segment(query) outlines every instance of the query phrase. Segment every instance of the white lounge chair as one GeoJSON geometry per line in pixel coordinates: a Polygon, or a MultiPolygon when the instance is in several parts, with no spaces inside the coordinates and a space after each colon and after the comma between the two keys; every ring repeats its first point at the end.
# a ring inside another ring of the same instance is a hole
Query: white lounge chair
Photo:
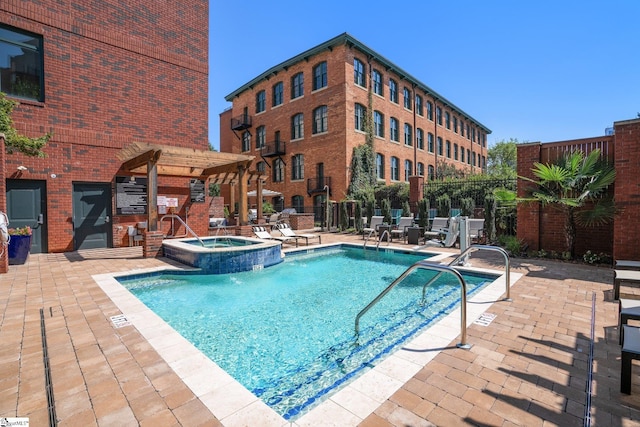
{"type": "Polygon", "coordinates": [[[283,236],[273,236],[265,227],[259,226],[255,226],[251,228],[253,228],[253,232],[259,239],[266,240],[277,240],[283,243],[289,243],[294,239],[297,247],[297,239],[288,238],[283,236]]]}
{"type": "Polygon", "coordinates": [[[296,239],[296,247],[297,245],[297,241],[301,238],[305,239],[306,246],[309,244],[309,239],[318,239],[318,243],[321,244],[321,235],[317,234],[301,233],[297,233],[292,229],[291,229],[289,225],[285,223],[281,223],[276,225],[276,229],[281,233],[283,237],[296,239]]]}
{"type": "Polygon", "coordinates": [[[414,221],[413,217],[400,217],[398,223],[395,228],[390,231],[391,239],[392,241],[394,237],[400,238],[404,238],[407,233],[407,228],[413,226],[413,221],[414,221]]]}
{"type": "Polygon", "coordinates": [[[370,225],[369,223],[368,227],[363,228],[363,239],[365,235],[367,235],[372,236],[370,235],[376,236],[378,231],[378,227],[383,224],[384,217],[382,216],[375,216],[375,215],[371,217],[370,225]]]}
{"type": "Polygon", "coordinates": [[[449,218],[445,217],[434,217],[430,230],[425,231],[425,237],[433,237],[437,238],[441,235],[445,234],[449,223],[449,218]]]}
{"type": "Polygon", "coordinates": [[[467,219],[467,225],[469,236],[471,242],[477,242],[481,241],[484,237],[484,219],[467,219]]]}

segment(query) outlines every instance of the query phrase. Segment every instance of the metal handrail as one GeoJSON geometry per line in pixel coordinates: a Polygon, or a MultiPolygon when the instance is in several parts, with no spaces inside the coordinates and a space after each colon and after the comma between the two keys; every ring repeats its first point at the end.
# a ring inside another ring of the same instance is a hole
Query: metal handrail
{"type": "Polygon", "coordinates": [[[385,296],[388,292],[405,278],[413,271],[418,268],[430,270],[436,270],[440,272],[449,272],[457,278],[461,286],[461,342],[457,344],[458,348],[469,349],[471,346],[466,343],[466,312],[467,308],[466,299],[466,282],[460,273],[452,267],[444,265],[430,263],[426,261],[419,261],[410,267],[396,279],[364,308],[357,314],[355,321],[355,332],[356,338],[359,334],[359,323],[360,319],[365,313],[385,296]]]}
{"type": "MultiPolygon", "coordinates": [[[[186,223],[181,217],[175,214],[167,214],[160,218],[160,223],[167,218],[172,218],[172,231],[174,230],[173,223],[173,219],[178,219],[179,222],[184,226],[186,231],[194,236],[200,243],[203,247],[205,246],[204,242],[202,240],[186,223]]],[[[186,233],[185,236],[187,235],[186,233]]]]}
{"type": "Polygon", "coordinates": [[[367,237],[363,239],[365,240],[363,245],[363,249],[365,249],[369,239],[370,239],[372,235],[375,231],[376,230],[371,230],[367,236],[367,237]]]}
{"type": "Polygon", "coordinates": [[[390,235],[387,229],[385,229],[381,235],[380,235],[376,245],[376,250],[380,249],[379,248],[380,243],[381,243],[384,236],[387,235],[387,245],[389,245],[390,235]]]}

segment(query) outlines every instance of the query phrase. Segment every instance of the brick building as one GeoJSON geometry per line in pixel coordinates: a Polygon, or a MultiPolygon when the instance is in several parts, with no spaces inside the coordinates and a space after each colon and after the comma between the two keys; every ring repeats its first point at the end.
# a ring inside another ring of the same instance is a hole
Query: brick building
{"type": "MultiPolygon", "coordinates": [[[[45,148],[46,158],[33,158],[18,154],[8,154],[2,163],[4,179],[0,183],[0,210],[7,210],[11,226],[31,225],[34,229],[31,252],[59,252],[85,248],[129,245],[128,226],[147,219],[133,202],[116,203],[120,182],[134,175],[122,167],[123,161],[118,157],[123,148],[134,142],[208,150],[208,0],[196,0],[184,3],[149,1],[89,0],[61,2],[53,0],[3,0],[0,4],[0,90],[20,103],[13,111],[14,125],[20,133],[32,137],[51,132],[53,136],[45,148]]],[[[158,194],[178,199],[178,211],[185,215],[188,209],[192,225],[201,222],[206,231],[208,214],[206,203],[190,203],[190,178],[159,176],[158,194]]],[[[130,197],[131,193],[123,191],[119,196],[130,197]]]]}
{"type": "Polygon", "coordinates": [[[366,117],[371,114],[378,181],[386,183],[408,182],[411,175],[433,177],[441,161],[470,173],[480,173],[486,165],[486,137],[490,130],[447,99],[399,67],[348,34],[344,33],[271,68],[232,92],[225,98],[233,106],[220,114],[220,147],[223,152],[256,155],[257,169],[265,172],[265,187],[283,194],[268,200],[278,208],[293,207],[299,212],[318,208],[326,197],[326,187],[335,201],[345,198],[350,180],[350,168],[354,147],[365,143],[367,134],[366,117]]]}

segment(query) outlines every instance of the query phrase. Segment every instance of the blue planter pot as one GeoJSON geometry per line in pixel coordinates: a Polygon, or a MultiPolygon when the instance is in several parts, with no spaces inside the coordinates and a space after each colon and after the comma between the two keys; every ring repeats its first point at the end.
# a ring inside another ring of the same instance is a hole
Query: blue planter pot
{"type": "Polygon", "coordinates": [[[31,236],[16,235],[12,235],[8,247],[8,252],[9,264],[12,265],[24,264],[26,261],[29,254],[31,243],[31,236]]]}

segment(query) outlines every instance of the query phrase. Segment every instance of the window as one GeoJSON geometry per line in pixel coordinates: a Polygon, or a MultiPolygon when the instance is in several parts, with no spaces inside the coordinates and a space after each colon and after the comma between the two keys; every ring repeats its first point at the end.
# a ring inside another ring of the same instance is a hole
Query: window
{"type": "Polygon", "coordinates": [[[476,130],[474,126],[472,129],[472,141],[475,142],[476,140],[476,130]]]}
{"type": "Polygon", "coordinates": [[[455,143],[454,146],[454,160],[458,160],[459,159],[459,155],[458,150],[459,148],[457,143],[455,143]]]}
{"type": "Polygon", "coordinates": [[[457,117],[454,116],[453,119],[453,124],[454,132],[457,133],[458,133],[458,121],[457,117]]]}
{"type": "Polygon", "coordinates": [[[282,82],[277,82],[273,87],[273,107],[280,105],[283,103],[283,98],[284,94],[283,93],[284,87],[282,82]]]}
{"type": "Polygon", "coordinates": [[[445,112],[445,126],[447,129],[451,129],[451,119],[449,111],[445,112]]]}
{"type": "Polygon", "coordinates": [[[475,168],[476,164],[476,153],[474,152],[470,153],[472,154],[472,164],[475,168]]]}
{"type": "Polygon", "coordinates": [[[409,181],[409,177],[411,176],[413,172],[413,168],[412,163],[410,160],[405,160],[404,164],[405,172],[405,176],[404,180],[408,182],[409,181]]]}
{"type": "Polygon", "coordinates": [[[297,154],[292,157],[292,175],[291,180],[300,180],[304,179],[304,156],[301,154],[297,154]]]}
{"type": "Polygon", "coordinates": [[[413,140],[412,142],[413,136],[412,127],[410,124],[406,123],[404,125],[404,144],[408,146],[412,146],[413,144],[413,140]]]}
{"type": "Polygon", "coordinates": [[[317,90],[327,86],[327,62],[322,62],[314,67],[313,72],[314,77],[313,84],[313,90],[317,90]]]}
{"type": "Polygon", "coordinates": [[[446,140],[446,156],[447,158],[451,158],[451,142],[448,140],[446,140]]]}
{"type": "Polygon", "coordinates": [[[251,148],[251,136],[250,132],[246,131],[242,134],[242,151],[245,152],[250,150],[251,148]]]}
{"type": "Polygon", "coordinates": [[[304,138],[304,116],[301,112],[292,117],[292,124],[291,139],[294,140],[304,138]]]}
{"type": "Polygon", "coordinates": [[[463,164],[465,161],[465,150],[462,146],[460,149],[460,160],[463,164]]]}
{"type": "Polygon", "coordinates": [[[257,163],[256,168],[258,172],[264,173],[266,170],[266,163],[263,161],[261,161],[257,163]]]}
{"type": "Polygon", "coordinates": [[[41,36],[17,30],[0,24],[0,90],[8,95],[40,101],[44,101],[44,62],[42,47],[43,42],[41,36]]]}
{"type": "Polygon", "coordinates": [[[434,153],[434,136],[432,133],[428,133],[428,152],[433,153],[434,153]]]}
{"type": "Polygon", "coordinates": [[[389,79],[389,84],[390,100],[395,103],[398,103],[398,99],[397,84],[394,79],[389,79]]]}
{"type": "Polygon", "coordinates": [[[373,88],[373,92],[378,95],[383,96],[383,90],[382,77],[381,73],[377,70],[374,70],[373,73],[372,78],[373,88]]]}
{"type": "Polygon", "coordinates": [[[403,90],[404,102],[404,108],[411,110],[412,109],[411,100],[411,91],[406,87],[405,86],[403,90]]]}
{"type": "Polygon", "coordinates": [[[384,157],[382,154],[378,153],[376,155],[376,177],[379,179],[383,179],[385,178],[384,173],[384,157]]]}
{"type": "Polygon", "coordinates": [[[443,141],[441,137],[437,137],[437,145],[438,155],[441,156],[443,155],[443,141]]]}
{"type": "Polygon", "coordinates": [[[256,94],[256,113],[259,113],[265,111],[266,107],[266,94],[264,90],[262,90],[256,94]]]}
{"type": "Polygon", "coordinates": [[[392,117],[391,116],[390,123],[390,139],[393,141],[398,142],[399,140],[398,120],[396,118],[392,117]]]}
{"type": "Polygon", "coordinates": [[[420,161],[417,165],[417,175],[420,176],[424,176],[424,164],[421,162],[420,161]]]}
{"type": "Polygon", "coordinates": [[[436,117],[437,123],[438,125],[442,125],[442,111],[441,107],[436,107],[436,117]]]}
{"type": "Polygon", "coordinates": [[[359,86],[366,87],[366,80],[364,70],[364,65],[360,60],[356,59],[354,59],[354,83],[359,86]]]}
{"type": "Polygon", "coordinates": [[[422,129],[421,128],[417,128],[416,131],[416,142],[417,148],[423,150],[424,148],[424,134],[422,129]]]}
{"type": "Polygon", "coordinates": [[[384,115],[378,111],[374,111],[374,130],[375,136],[383,138],[384,136],[384,115]]]}
{"type": "Polygon", "coordinates": [[[297,213],[303,213],[304,211],[304,197],[300,195],[293,195],[291,199],[292,206],[291,207],[295,209],[297,213]]]}
{"type": "Polygon", "coordinates": [[[395,181],[399,180],[399,160],[397,157],[393,156],[391,158],[391,174],[390,179],[395,181]]]}
{"type": "Polygon", "coordinates": [[[273,182],[282,182],[284,178],[284,163],[281,158],[277,157],[274,161],[272,166],[272,170],[273,176],[272,178],[273,182]]]}
{"type": "Polygon", "coordinates": [[[313,134],[316,134],[328,131],[327,116],[327,106],[321,106],[316,108],[313,113],[314,115],[313,134]]]}
{"type": "Polygon", "coordinates": [[[429,165],[428,168],[428,179],[430,180],[434,180],[435,178],[435,169],[433,165],[429,165]]]}
{"type": "Polygon", "coordinates": [[[471,164],[471,153],[469,149],[466,150],[467,154],[467,164],[471,164]]]}
{"type": "Polygon", "coordinates": [[[427,103],[427,117],[429,120],[433,121],[433,105],[429,100],[427,103]]]}
{"type": "Polygon", "coordinates": [[[354,121],[355,125],[355,129],[359,131],[365,131],[365,119],[366,109],[363,105],[356,103],[354,112],[355,114],[354,121]]]}
{"type": "Polygon", "coordinates": [[[304,76],[302,72],[300,72],[293,76],[291,80],[291,99],[295,99],[300,97],[304,95],[304,76]]]}
{"type": "Polygon", "coordinates": [[[461,119],[460,126],[461,132],[461,136],[465,136],[465,125],[463,121],[461,119]]]}
{"type": "Polygon", "coordinates": [[[264,146],[266,142],[266,130],[265,126],[261,126],[257,128],[256,129],[256,149],[261,149],[259,148],[265,147],[264,146]]]}
{"type": "Polygon", "coordinates": [[[420,95],[416,95],[415,99],[415,103],[416,113],[421,116],[423,116],[423,100],[421,96],[420,95]]]}
{"type": "Polygon", "coordinates": [[[470,139],[470,129],[469,124],[466,124],[466,131],[467,139],[470,139]]]}

